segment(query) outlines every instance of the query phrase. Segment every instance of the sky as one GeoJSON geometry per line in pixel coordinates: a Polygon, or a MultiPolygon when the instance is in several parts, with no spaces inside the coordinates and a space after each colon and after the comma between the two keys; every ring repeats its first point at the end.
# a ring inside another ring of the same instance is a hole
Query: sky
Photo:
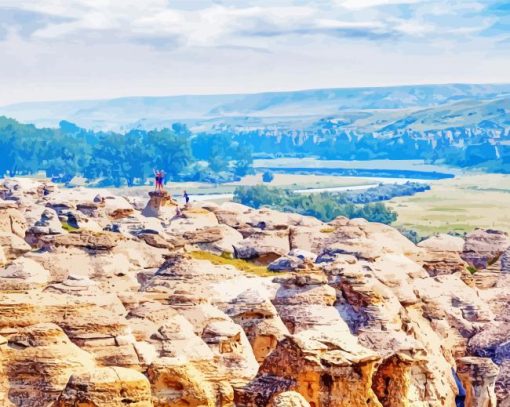
{"type": "Polygon", "coordinates": [[[510,1],[503,0],[267,0],[0,0],[0,106],[25,101],[99,99],[127,96],[238,93],[337,87],[378,86],[432,83],[510,83],[510,1]]]}

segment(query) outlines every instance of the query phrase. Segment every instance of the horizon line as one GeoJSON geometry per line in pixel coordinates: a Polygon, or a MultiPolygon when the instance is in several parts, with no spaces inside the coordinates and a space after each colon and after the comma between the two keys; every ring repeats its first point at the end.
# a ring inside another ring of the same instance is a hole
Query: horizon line
{"type": "Polygon", "coordinates": [[[445,86],[510,86],[510,82],[446,82],[444,83],[430,83],[414,84],[388,85],[372,85],[336,87],[305,88],[289,90],[271,90],[251,92],[201,93],[185,93],[162,95],[144,95],[116,96],[104,98],[64,99],[49,99],[25,101],[5,104],[0,105],[1,108],[23,105],[24,104],[51,103],[64,103],[87,102],[95,102],[112,101],[125,99],[144,98],[160,99],[164,98],[193,97],[235,96],[274,94],[307,92],[316,91],[339,90],[370,89],[399,88],[412,87],[445,86]]]}

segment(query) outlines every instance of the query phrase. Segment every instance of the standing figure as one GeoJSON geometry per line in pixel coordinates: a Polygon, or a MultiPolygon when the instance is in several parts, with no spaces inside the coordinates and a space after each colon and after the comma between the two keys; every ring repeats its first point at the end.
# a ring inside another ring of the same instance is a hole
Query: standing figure
{"type": "Polygon", "coordinates": [[[163,181],[163,175],[161,170],[157,170],[153,169],[153,170],[155,177],[155,190],[156,192],[160,192],[162,191],[163,181]]]}
{"type": "Polygon", "coordinates": [[[184,191],[183,197],[184,197],[186,205],[188,205],[190,200],[189,196],[187,192],[188,191],[184,191]]]}
{"type": "Polygon", "coordinates": [[[165,170],[160,170],[160,190],[162,190],[164,189],[165,181],[165,175],[166,175],[164,171],[165,170]]]}

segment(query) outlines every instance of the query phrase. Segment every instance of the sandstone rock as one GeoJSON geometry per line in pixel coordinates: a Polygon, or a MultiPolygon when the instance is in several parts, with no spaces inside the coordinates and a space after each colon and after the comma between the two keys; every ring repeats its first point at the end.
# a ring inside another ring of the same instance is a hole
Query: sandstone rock
{"type": "Polygon", "coordinates": [[[120,219],[133,215],[134,209],[131,205],[126,199],[122,197],[112,196],[106,196],[104,200],[104,204],[106,213],[111,219],[120,219]]]}
{"type": "Polygon", "coordinates": [[[4,255],[7,260],[13,260],[22,255],[30,251],[31,247],[20,237],[11,233],[4,232],[0,232],[0,246],[3,250],[4,255]]]}
{"type": "Polygon", "coordinates": [[[491,406],[495,396],[500,406],[510,405],[510,340],[508,336],[510,280],[507,235],[492,231],[477,231],[464,239],[441,235],[430,238],[417,247],[389,226],[339,218],[327,224],[308,217],[265,209],[255,210],[235,203],[188,205],[177,218],[177,208],[168,194],[152,194],[147,207],[154,212],[149,218],[138,212],[137,197],[120,198],[105,190],[52,188],[51,184],[24,180],[0,181],[0,191],[10,202],[0,201],[0,257],[0,326],[0,404],[4,406],[118,406],[123,405],[154,406],[356,406],[429,407],[453,406],[458,392],[455,369],[468,393],[465,404],[491,406]],[[194,249],[220,254],[233,252],[260,263],[282,265],[300,272],[262,277],[229,264],[217,265],[185,253],[194,249]],[[484,267],[471,276],[461,255],[484,267]],[[80,227],[72,233],[60,229],[61,222],[80,227]],[[28,225],[27,240],[33,242],[34,251],[21,241],[28,225]],[[113,232],[83,230],[94,224],[113,232]]]}
{"type": "Polygon", "coordinates": [[[2,247],[0,247],[0,267],[4,266],[8,261],[6,256],[2,247]]]}
{"type": "Polygon", "coordinates": [[[82,231],[80,232],[58,235],[51,235],[40,237],[40,243],[41,247],[50,250],[56,247],[74,247],[92,250],[101,251],[110,250],[117,246],[120,241],[124,240],[124,238],[118,234],[110,232],[96,232],[82,231]]]}
{"type": "Polygon", "coordinates": [[[137,237],[141,239],[150,246],[162,249],[171,250],[175,248],[175,247],[170,241],[166,239],[162,236],[158,234],[148,233],[142,233],[137,235],[137,237]]]}
{"type": "Polygon", "coordinates": [[[217,226],[205,228],[194,231],[185,232],[183,236],[189,243],[197,246],[201,250],[210,252],[221,255],[225,253],[232,254],[234,253],[234,247],[240,243],[243,239],[243,236],[237,230],[226,225],[219,225],[217,226]]]}
{"type": "Polygon", "coordinates": [[[463,238],[442,234],[428,238],[417,245],[425,249],[423,253],[420,253],[417,259],[424,267],[431,276],[446,274],[462,273],[466,282],[470,276],[467,270],[467,263],[460,257],[464,246],[464,242],[463,238]]]}
{"type": "Polygon", "coordinates": [[[296,392],[292,391],[289,391],[278,394],[270,401],[270,407],[310,407],[309,403],[306,401],[302,395],[296,392]]]}
{"type": "Polygon", "coordinates": [[[70,407],[74,406],[93,407],[97,406],[112,407],[119,407],[128,405],[135,407],[153,407],[150,383],[144,375],[138,372],[128,369],[117,367],[98,367],[91,372],[87,372],[79,374],[73,374],[70,378],[68,383],[55,405],[57,407],[70,407]]]}
{"type": "Polygon", "coordinates": [[[81,372],[92,371],[95,367],[93,360],[88,354],[72,343],[58,326],[51,324],[37,324],[23,330],[9,338],[9,346],[3,356],[10,388],[9,393],[9,398],[16,406],[27,406],[40,407],[54,404],[66,386],[71,375],[81,372]]]}
{"type": "Polygon", "coordinates": [[[22,214],[18,210],[11,206],[12,205],[3,205],[5,206],[4,210],[0,204],[0,232],[7,233],[11,233],[16,235],[19,237],[24,238],[27,227],[25,219],[22,214]]]}
{"type": "Polygon", "coordinates": [[[304,265],[304,261],[299,257],[287,256],[283,256],[271,262],[268,266],[268,270],[273,271],[292,271],[298,269],[304,265]]]}
{"type": "Polygon", "coordinates": [[[257,290],[253,289],[249,289],[244,291],[230,303],[226,310],[226,314],[242,327],[250,342],[257,362],[262,363],[267,356],[276,348],[278,341],[282,340],[288,331],[278,314],[276,309],[269,299],[257,290]]]}
{"type": "Polygon", "coordinates": [[[167,219],[171,219],[175,217],[177,213],[178,205],[171,197],[166,191],[160,192],[149,192],[150,199],[142,212],[143,216],[150,217],[157,217],[167,219]]]}
{"type": "Polygon", "coordinates": [[[462,258],[477,269],[484,269],[497,261],[510,245],[510,239],[506,233],[494,230],[484,230],[478,229],[473,232],[466,235],[464,248],[463,249],[462,258]]]}
{"type": "Polygon", "coordinates": [[[262,231],[253,233],[249,238],[243,240],[238,244],[234,246],[234,253],[237,258],[246,259],[253,259],[262,264],[268,264],[290,251],[288,230],[277,230],[275,231],[262,231]]]}
{"type": "MultiPolygon", "coordinates": [[[[377,355],[360,347],[355,352],[352,348],[349,353],[344,352],[341,345],[327,339],[321,340],[320,336],[310,336],[303,333],[292,337],[288,337],[279,343],[277,347],[265,360],[259,371],[260,380],[265,377],[277,377],[287,381],[289,390],[298,391],[311,405],[322,406],[344,405],[349,406],[381,406],[371,388],[372,382],[371,378],[377,362],[379,359],[377,355]]],[[[249,389],[242,390],[236,398],[246,405],[256,405],[250,403],[250,398],[255,396],[249,389]]],[[[267,404],[273,395],[261,391],[259,398],[260,402],[267,404]],[[263,394],[270,399],[261,400],[263,394]]]]}
{"type": "Polygon", "coordinates": [[[471,354],[479,357],[496,359],[497,361],[501,362],[505,359],[509,359],[510,355],[505,355],[505,346],[510,340],[510,331],[508,330],[508,326],[506,322],[495,322],[485,327],[484,330],[471,337],[469,341],[469,349],[471,354]],[[499,350],[502,346],[503,350],[499,350]]]}
{"type": "Polygon", "coordinates": [[[437,234],[426,239],[418,243],[418,246],[424,248],[437,252],[454,252],[461,253],[464,249],[465,242],[463,238],[446,234],[437,234]]]}
{"type": "Polygon", "coordinates": [[[27,258],[19,258],[4,269],[0,269],[0,290],[9,291],[22,291],[32,289],[42,289],[47,286],[50,275],[48,271],[42,267],[39,263],[27,258]]]}
{"type": "Polygon", "coordinates": [[[170,223],[169,227],[166,228],[166,231],[171,234],[180,234],[188,232],[194,232],[199,229],[218,227],[218,221],[215,214],[204,209],[190,206],[181,211],[180,216],[173,219],[170,223]]]}
{"type": "Polygon", "coordinates": [[[499,369],[490,359],[470,357],[466,357],[457,361],[457,373],[462,382],[463,386],[466,390],[465,406],[472,407],[496,407],[497,403],[495,391],[495,384],[499,369]]]}
{"type": "Polygon", "coordinates": [[[314,262],[318,256],[314,253],[305,250],[299,249],[293,249],[287,254],[290,256],[296,257],[301,259],[302,260],[308,260],[314,262]]]}
{"type": "MultiPolygon", "coordinates": [[[[58,234],[65,233],[60,220],[55,210],[47,208],[41,213],[41,218],[37,221],[32,229],[32,233],[45,234],[58,234]]],[[[78,225],[75,226],[77,229],[78,225]]]]}
{"type": "Polygon", "coordinates": [[[499,374],[496,380],[495,391],[498,403],[497,405],[503,407],[510,406],[510,360],[508,359],[501,362],[499,374]]]}
{"type": "Polygon", "coordinates": [[[220,406],[232,406],[232,389],[227,386],[217,386],[207,381],[205,377],[192,365],[188,364],[185,360],[177,358],[160,358],[148,369],[148,375],[149,379],[152,384],[152,390],[154,407],[175,406],[189,406],[200,407],[205,406],[209,407],[220,406]]]}

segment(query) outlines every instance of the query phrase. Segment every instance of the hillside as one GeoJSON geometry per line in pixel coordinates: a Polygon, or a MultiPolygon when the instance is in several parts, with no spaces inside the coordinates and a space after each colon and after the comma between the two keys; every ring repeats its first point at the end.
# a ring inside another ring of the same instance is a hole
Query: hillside
{"type": "Polygon", "coordinates": [[[194,126],[201,124],[207,127],[213,124],[226,123],[246,124],[253,120],[257,124],[274,125],[282,121],[286,122],[292,127],[302,128],[303,117],[319,118],[328,116],[341,117],[345,114],[348,120],[354,123],[356,118],[360,129],[369,126],[361,120],[365,117],[372,117],[377,120],[387,120],[388,115],[396,120],[401,119],[408,113],[430,107],[454,103],[462,101],[476,105],[477,102],[510,96],[510,85],[476,85],[452,84],[447,85],[398,86],[394,87],[329,89],[280,92],[271,92],[256,94],[212,95],[197,95],[158,97],[131,97],[107,100],[45,102],[23,103],[0,107],[0,114],[40,126],[57,126],[60,120],[67,120],[89,129],[125,130],[136,127],[149,128],[168,126],[169,122],[182,121],[194,126]],[[383,109],[382,113],[376,111],[383,109]]]}

